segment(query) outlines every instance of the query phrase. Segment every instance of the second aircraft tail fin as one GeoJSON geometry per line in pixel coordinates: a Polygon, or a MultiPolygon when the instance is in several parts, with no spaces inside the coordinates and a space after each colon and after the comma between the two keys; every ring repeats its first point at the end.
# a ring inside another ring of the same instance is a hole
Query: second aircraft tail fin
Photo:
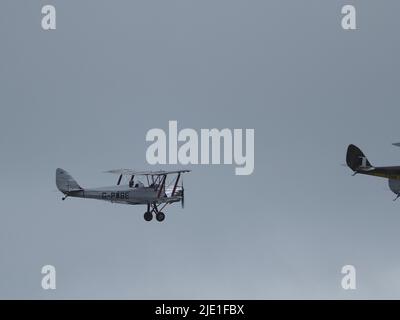
{"type": "Polygon", "coordinates": [[[373,168],[371,164],[367,158],[361,150],[356,146],[352,144],[351,143],[348,147],[346,157],[346,162],[349,168],[350,167],[353,171],[362,170],[367,170],[371,168],[373,168]]]}

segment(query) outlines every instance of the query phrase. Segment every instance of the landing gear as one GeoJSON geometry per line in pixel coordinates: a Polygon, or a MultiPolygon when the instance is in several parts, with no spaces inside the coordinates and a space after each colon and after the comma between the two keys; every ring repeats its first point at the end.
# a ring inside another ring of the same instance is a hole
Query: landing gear
{"type": "Polygon", "coordinates": [[[165,214],[162,212],[158,212],[157,211],[156,216],[157,221],[162,222],[165,218],[165,214]]]}
{"type": "Polygon", "coordinates": [[[148,211],[144,213],[144,218],[146,221],[150,221],[153,219],[153,215],[152,212],[148,211]]]}
{"type": "Polygon", "coordinates": [[[152,210],[150,210],[150,204],[147,204],[147,210],[144,214],[144,217],[145,221],[151,221],[153,218],[152,210]]]}
{"type": "MultiPolygon", "coordinates": [[[[147,204],[147,210],[144,214],[144,219],[147,221],[151,221],[153,218],[153,213],[155,216],[157,221],[161,222],[165,220],[165,215],[163,212],[159,211],[156,203],[151,203],[153,204],[147,204]]],[[[163,208],[166,206],[162,207],[163,208]]]]}

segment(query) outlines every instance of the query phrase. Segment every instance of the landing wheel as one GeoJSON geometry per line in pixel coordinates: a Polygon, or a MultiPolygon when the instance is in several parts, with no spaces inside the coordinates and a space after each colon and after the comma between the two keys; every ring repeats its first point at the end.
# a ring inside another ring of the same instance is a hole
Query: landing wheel
{"type": "Polygon", "coordinates": [[[151,221],[153,217],[152,213],[148,211],[144,213],[144,219],[147,221],[151,221]]]}
{"type": "Polygon", "coordinates": [[[162,212],[158,212],[157,214],[156,212],[156,217],[157,221],[162,222],[165,218],[165,214],[162,212]]]}

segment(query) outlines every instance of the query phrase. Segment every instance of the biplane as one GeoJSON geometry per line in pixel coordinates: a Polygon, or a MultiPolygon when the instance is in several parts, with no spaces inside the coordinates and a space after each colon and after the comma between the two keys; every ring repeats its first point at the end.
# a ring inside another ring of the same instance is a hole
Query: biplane
{"type": "Polygon", "coordinates": [[[64,195],[62,201],[69,197],[73,197],[93,199],[108,201],[114,203],[119,203],[133,205],[146,205],[147,209],[143,216],[146,221],[151,221],[154,215],[157,221],[162,221],[165,219],[164,208],[168,205],[177,202],[181,202],[182,209],[184,206],[184,191],[182,175],[183,174],[191,171],[189,170],[161,171],[136,171],[128,169],[124,169],[110,170],[105,172],[118,175],[117,184],[113,186],[94,188],[82,188],[72,177],[68,172],[59,168],[56,171],[56,183],[57,187],[64,195]],[[143,177],[144,182],[140,181],[137,177],[143,177]],[[123,179],[128,181],[126,184],[122,184],[123,179]]]}
{"type": "MultiPolygon", "coordinates": [[[[347,149],[346,160],[347,165],[353,172],[353,176],[357,174],[361,174],[387,178],[389,187],[392,192],[396,194],[394,201],[400,197],[400,166],[386,166],[376,167],[372,165],[364,154],[356,145],[350,144],[347,149]]],[[[392,143],[396,146],[400,146],[400,143],[392,143]]]]}

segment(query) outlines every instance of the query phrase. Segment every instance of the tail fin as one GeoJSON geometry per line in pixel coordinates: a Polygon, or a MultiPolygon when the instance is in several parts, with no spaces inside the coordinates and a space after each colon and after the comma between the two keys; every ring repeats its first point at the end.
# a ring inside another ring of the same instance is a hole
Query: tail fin
{"type": "Polygon", "coordinates": [[[72,177],[68,172],[62,169],[58,168],[56,171],[56,183],[57,187],[61,192],[65,194],[71,191],[78,191],[83,189],[79,186],[79,185],[72,177]]]}
{"type": "Polygon", "coordinates": [[[356,171],[359,169],[367,169],[372,168],[371,164],[363,153],[357,146],[350,144],[348,147],[347,151],[346,160],[347,165],[354,171],[356,171]]]}

